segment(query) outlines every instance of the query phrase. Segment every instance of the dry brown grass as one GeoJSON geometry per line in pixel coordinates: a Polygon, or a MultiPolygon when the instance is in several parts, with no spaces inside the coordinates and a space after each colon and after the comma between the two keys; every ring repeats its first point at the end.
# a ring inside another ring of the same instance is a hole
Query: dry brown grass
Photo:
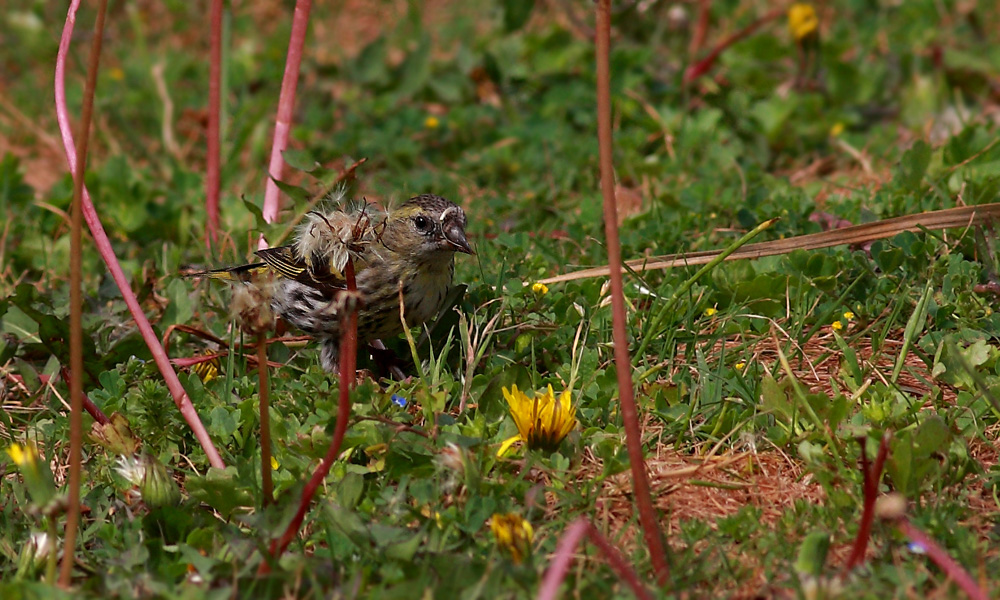
{"type": "MultiPolygon", "coordinates": [[[[717,522],[749,506],[758,510],[761,536],[774,529],[785,512],[800,502],[823,505],[826,497],[823,487],[808,473],[803,462],[779,448],[745,439],[729,440],[714,449],[707,445],[678,451],[671,440],[664,440],[662,423],[648,416],[643,424],[643,438],[649,441],[646,460],[656,506],[663,516],[661,526],[674,553],[687,550],[678,533],[683,521],[700,520],[717,530],[717,522]]],[[[702,348],[711,362],[721,356],[724,345],[728,352],[738,347],[771,370],[778,364],[777,343],[787,357],[793,348],[801,349],[801,358],[791,361],[794,376],[812,392],[834,395],[834,384],[843,392],[848,389],[841,375],[842,355],[830,332],[825,330],[800,347],[777,336],[764,335],[750,341],[738,335],[717,341],[711,348],[702,348]]],[[[626,471],[603,479],[604,462],[587,450],[575,476],[582,486],[600,480],[595,524],[628,553],[641,543],[632,495],[631,479],[626,471]]],[[[753,545],[735,543],[723,548],[710,548],[694,546],[694,552],[721,551],[747,575],[739,580],[720,580],[717,588],[700,592],[743,598],[795,597],[789,581],[771,581],[763,557],[753,551],[753,545]]],[[[960,524],[979,533],[982,540],[993,529],[998,509],[982,477],[971,477],[960,486],[942,492],[952,498],[959,495],[966,504],[970,517],[960,524]]],[[[957,393],[952,387],[932,381],[927,363],[910,352],[898,381],[899,389],[930,407],[932,396],[935,403],[955,401],[957,393]]],[[[877,353],[868,335],[859,335],[849,343],[872,381],[888,380],[902,343],[902,331],[893,331],[877,353]]],[[[977,438],[969,442],[970,454],[986,469],[1000,461],[1000,425],[988,429],[985,441],[977,438]]],[[[841,531],[831,550],[829,565],[843,564],[851,546],[845,531],[841,531]]],[[[695,369],[680,354],[666,379],[685,369],[695,369]]],[[[868,555],[884,552],[878,539],[869,545],[868,555]]]]}

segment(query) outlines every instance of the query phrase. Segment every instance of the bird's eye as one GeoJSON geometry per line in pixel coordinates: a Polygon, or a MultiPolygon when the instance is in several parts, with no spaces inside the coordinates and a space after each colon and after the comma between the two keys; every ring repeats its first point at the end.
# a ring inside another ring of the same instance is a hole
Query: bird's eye
{"type": "Polygon", "coordinates": [[[426,217],[422,215],[419,215],[414,218],[414,223],[417,228],[422,231],[426,231],[430,226],[430,220],[426,217]]]}

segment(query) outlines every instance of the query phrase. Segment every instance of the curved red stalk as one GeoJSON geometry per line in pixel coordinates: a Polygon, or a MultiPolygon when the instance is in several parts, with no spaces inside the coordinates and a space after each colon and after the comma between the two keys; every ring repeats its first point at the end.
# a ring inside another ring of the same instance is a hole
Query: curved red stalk
{"type": "Polygon", "coordinates": [[[669,573],[664,542],[659,529],[657,514],[651,498],[643,454],[641,435],[631,373],[621,263],[621,253],[618,233],[612,148],[612,134],[609,61],[611,9],[609,0],[599,0],[597,9],[596,32],[597,107],[601,184],[604,201],[604,217],[610,274],[613,321],[614,353],[622,417],[625,426],[627,447],[635,497],[639,512],[639,519],[657,580],[662,585],[666,585],[669,573]]]}
{"type": "Polygon", "coordinates": [[[649,591],[642,584],[634,571],[620,554],[586,518],[581,517],[572,523],[565,531],[557,546],[550,566],[547,570],[537,596],[537,600],[556,600],[560,585],[563,581],[574,556],[577,547],[585,535],[596,545],[612,568],[640,600],[652,600],[649,591]]]}
{"type": "Polygon", "coordinates": [[[216,243],[219,223],[220,167],[220,126],[221,108],[222,28],[223,0],[211,0],[210,15],[210,61],[206,172],[206,217],[207,225],[205,242],[209,249],[216,243]]]}
{"type": "Polygon", "coordinates": [[[892,433],[886,432],[882,437],[874,465],[870,467],[864,444],[862,442],[862,452],[861,456],[863,476],[863,491],[864,499],[862,516],[858,531],[851,552],[844,568],[845,573],[863,563],[875,515],[875,507],[878,494],[878,487],[885,461],[887,457],[892,433]]]}
{"type": "MultiPolygon", "coordinates": [[[[87,395],[82,392],[82,383],[80,393],[82,406],[92,417],[96,421],[102,425],[106,425],[110,423],[110,419],[93,402],[87,395]]],[[[62,367],[60,372],[63,379],[71,389],[71,394],[74,385],[68,368],[62,367]]],[[[40,379],[43,384],[48,380],[47,376],[42,375],[40,379]]]]}
{"type": "Polygon", "coordinates": [[[741,30],[731,35],[716,45],[706,57],[688,67],[685,71],[683,80],[684,84],[689,84],[699,77],[707,73],[714,65],[720,54],[734,44],[751,35],[760,27],[784,14],[785,10],[780,8],[771,11],[753,22],[741,30]]]}
{"type": "MultiPolygon", "coordinates": [[[[270,547],[271,560],[278,560],[293,538],[297,535],[313,497],[339,455],[348,424],[351,408],[350,391],[356,380],[357,342],[357,311],[352,309],[345,314],[345,324],[339,350],[339,397],[337,419],[333,438],[324,457],[314,472],[304,488],[298,509],[280,538],[273,541],[270,547]]],[[[348,293],[357,291],[353,262],[349,258],[345,270],[348,293]]],[[[258,575],[270,573],[270,564],[266,558],[259,566],[258,575]]]]}
{"type": "MultiPolygon", "coordinates": [[[[311,0],[297,0],[294,11],[289,44],[279,100],[273,141],[268,170],[262,213],[265,220],[269,223],[276,221],[280,207],[280,198],[279,189],[273,180],[282,178],[284,163],[282,153],[287,147],[293,114],[297,85],[311,6],[311,0]]],[[[259,244],[260,248],[267,248],[267,242],[261,237],[259,244]]]]}
{"type": "MultiPolygon", "coordinates": [[[[139,330],[149,349],[181,414],[205,452],[211,466],[221,468],[225,466],[170,363],[119,264],[85,185],[82,190],[82,213],[99,252],[121,293],[139,330]]],[[[76,157],[65,93],[65,80],[66,62],[80,0],[71,0],[56,59],[54,87],[57,119],[70,170],[75,175],[77,171],[76,157]]]]}
{"type": "Polygon", "coordinates": [[[947,554],[934,540],[921,530],[913,525],[904,516],[895,523],[902,533],[912,541],[922,546],[927,554],[967,595],[972,600],[987,600],[988,596],[964,568],[947,554]]]}
{"type": "Polygon", "coordinates": [[[693,57],[701,50],[704,45],[710,21],[710,16],[711,0],[698,0],[698,14],[692,37],[690,42],[688,51],[689,57],[693,57]]]}

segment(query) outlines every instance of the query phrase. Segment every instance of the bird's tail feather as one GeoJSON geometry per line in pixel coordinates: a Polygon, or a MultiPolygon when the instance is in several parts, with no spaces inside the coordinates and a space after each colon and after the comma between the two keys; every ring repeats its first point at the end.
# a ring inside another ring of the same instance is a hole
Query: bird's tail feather
{"type": "Polygon", "coordinates": [[[261,262],[238,266],[191,273],[183,275],[188,278],[206,278],[232,282],[237,281],[245,282],[250,280],[253,275],[266,271],[268,267],[266,263],[261,262]]]}

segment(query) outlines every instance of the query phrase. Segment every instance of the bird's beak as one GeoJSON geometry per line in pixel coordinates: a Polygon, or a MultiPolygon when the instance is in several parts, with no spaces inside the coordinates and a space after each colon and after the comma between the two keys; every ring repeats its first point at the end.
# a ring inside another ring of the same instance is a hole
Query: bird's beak
{"type": "Polygon", "coordinates": [[[443,233],[447,243],[455,250],[468,254],[474,255],[475,253],[470,246],[463,228],[457,220],[448,220],[443,225],[443,233]]]}

